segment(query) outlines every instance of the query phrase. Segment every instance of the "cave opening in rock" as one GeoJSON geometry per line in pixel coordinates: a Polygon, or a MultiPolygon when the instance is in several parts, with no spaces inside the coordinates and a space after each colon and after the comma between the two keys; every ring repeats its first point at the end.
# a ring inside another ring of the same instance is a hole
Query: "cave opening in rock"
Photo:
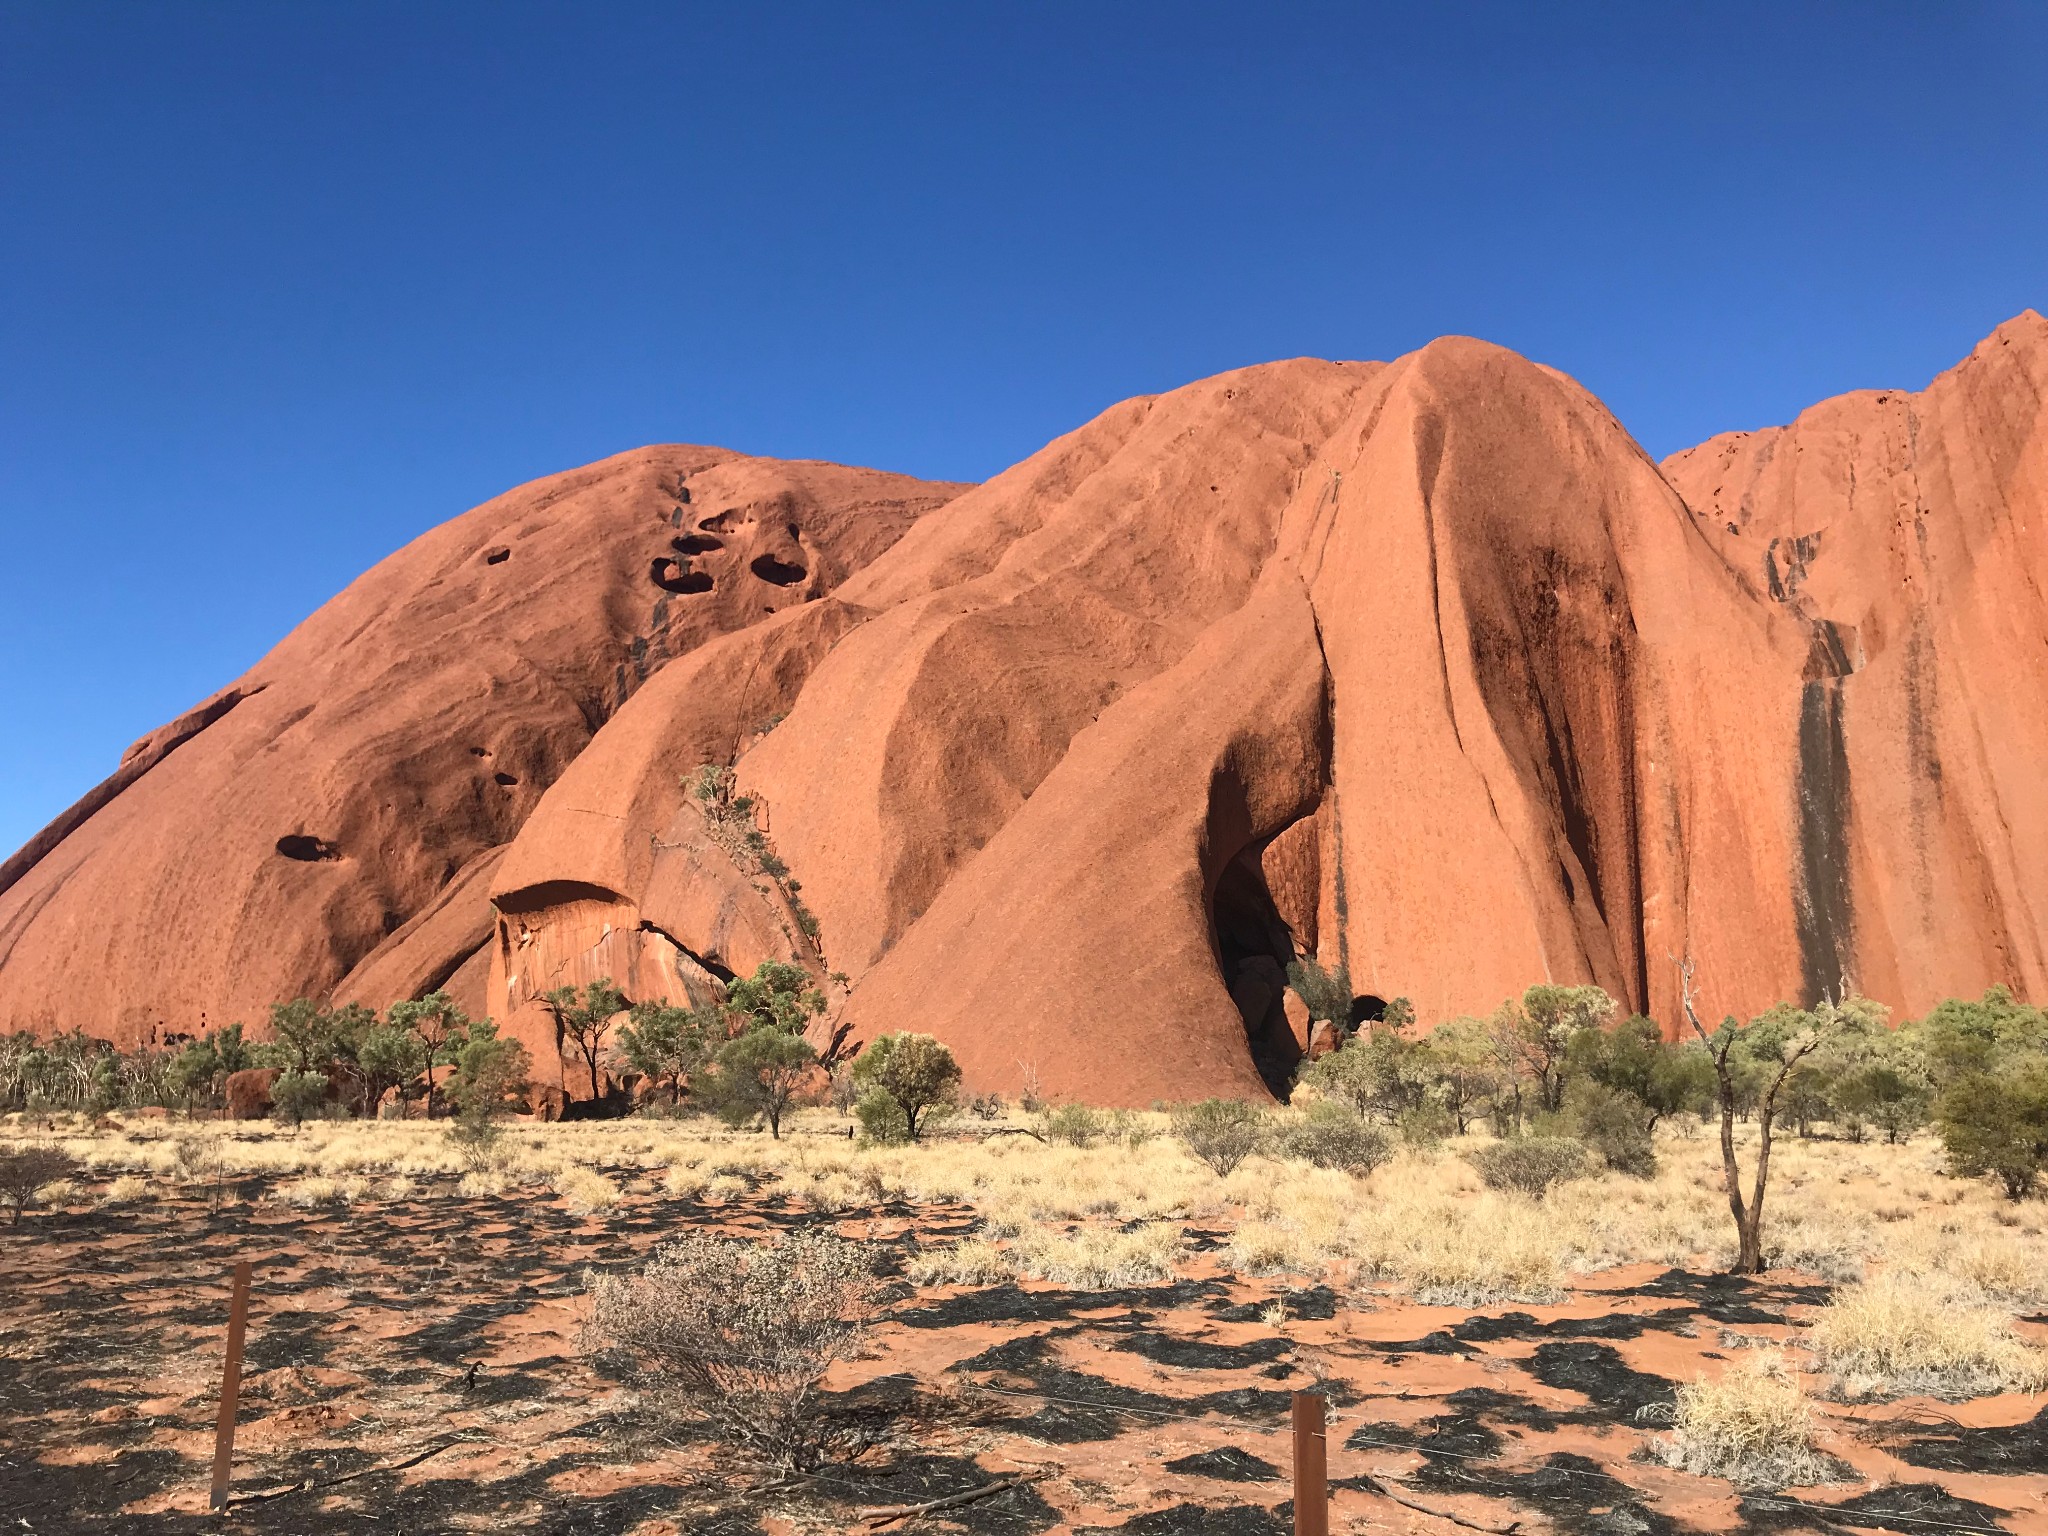
{"type": "Polygon", "coordinates": [[[1381,1022],[1386,1016],[1387,1001],[1379,996],[1367,994],[1353,996],[1348,1016],[1349,1027],[1354,1033],[1366,1024],[1381,1022]]]}
{"type": "Polygon", "coordinates": [[[305,834],[289,834],[279,838],[275,845],[276,851],[287,858],[303,862],[314,862],[339,858],[339,850],[321,838],[305,834]]]}
{"type": "Polygon", "coordinates": [[[1224,867],[1216,882],[1211,908],[1213,938],[1222,978],[1242,1017],[1253,1062],[1271,1093],[1285,1100],[1304,1050],[1286,1016],[1287,968],[1295,953],[1292,933],[1278,911],[1260,868],[1261,845],[1246,847],[1224,867]]]}
{"type": "Polygon", "coordinates": [[[809,574],[803,565],[784,562],[772,554],[761,554],[750,563],[749,570],[759,579],[778,586],[791,586],[803,580],[809,574]]]}
{"type": "Polygon", "coordinates": [[[651,578],[657,586],[668,592],[682,594],[700,593],[711,591],[715,582],[709,573],[690,570],[686,559],[663,556],[653,562],[650,573],[651,578]]]}

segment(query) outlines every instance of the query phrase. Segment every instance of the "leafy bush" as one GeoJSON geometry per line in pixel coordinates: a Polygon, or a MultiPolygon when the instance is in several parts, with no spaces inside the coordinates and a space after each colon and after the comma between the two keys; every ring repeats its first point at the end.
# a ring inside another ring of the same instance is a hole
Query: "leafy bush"
{"type": "Polygon", "coordinates": [[[41,1145],[29,1145],[0,1151],[0,1196],[11,1208],[10,1226],[18,1224],[22,1212],[45,1186],[75,1177],[79,1171],[79,1163],[60,1148],[41,1145]]]}
{"type": "Polygon", "coordinates": [[[1111,1112],[1106,1122],[1106,1135],[1134,1150],[1153,1140],[1157,1133],[1156,1127],[1130,1110],[1121,1108],[1111,1112]]]}
{"type": "Polygon", "coordinates": [[[496,1165],[503,1132],[495,1119],[486,1114],[464,1113],[448,1126],[445,1135],[450,1146],[472,1172],[482,1172],[496,1165]]]}
{"type": "Polygon", "coordinates": [[[331,1083],[325,1072],[287,1069],[281,1072],[271,1087],[272,1104],[277,1113],[296,1129],[305,1119],[317,1116],[325,1103],[331,1083]]]}
{"type": "Polygon", "coordinates": [[[1265,1147],[1270,1135],[1269,1116],[1257,1106],[1240,1100],[1211,1099],[1178,1107],[1172,1117],[1175,1134],[1195,1157],[1208,1165],[1218,1176],[1227,1176],[1248,1157],[1265,1147]]]}
{"type": "Polygon", "coordinates": [[[662,1417],[701,1420],[735,1443],[800,1471],[818,1463],[828,1425],[818,1408],[817,1386],[830,1367],[857,1352],[877,1312],[878,1286],[863,1248],[820,1230],[790,1232],[773,1244],[698,1234],[662,1247],[637,1276],[589,1276],[594,1328],[613,1354],[622,1357],[650,1407],[662,1417]]]}
{"type": "Polygon", "coordinates": [[[1645,1179],[1656,1174],[1657,1160],[1644,1104],[1633,1096],[1590,1078],[1572,1083],[1567,1093],[1565,1119],[1574,1136],[1599,1156],[1610,1170],[1645,1179]]]}
{"type": "Polygon", "coordinates": [[[2031,1194],[2044,1167],[2048,1167],[2048,1062],[2030,1060],[1997,1072],[1969,1072],[1955,1080],[1940,1096],[1936,1123],[1954,1172],[1965,1177],[1997,1176],[2010,1199],[2019,1200],[2031,1194]]]}
{"type": "Polygon", "coordinates": [[[489,1119],[503,1112],[508,1098],[526,1087],[532,1068],[530,1055],[518,1039],[499,1036],[491,1019],[472,1022],[465,1040],[453,1056],[455,1069],[445,1084],[447,1094],[465,1117],[489,1119]]]}
{"type": "Polygon", "coordinates": [[[1077,1147],[1092,1146],[1103,1135],[1102,1117],[1089,1105],[1076,1103],[1059,1106],[1048,1111],[1043,1120],[1045,1134],[1049,1139],[1077,1147]]]}
{"type": "Polygon", "coordinates": [[[1452,1112],[1436,1102],[1423,1102],[1401,1110],[1394,1117],[1394,1127],[1402,1143],[1417,1148],[1432,1148],[1456,1131],[1456,1121],[1452,1112]]]}
{"type": "Polygon", "coordinates": [[[1382,1127],[1368,1122],[1343,1104],[1327,1101],[1312,1105],[1301,1117],[1285,1124],[1278,1139],[1287,1155],[1303,1159],[1319,1167],[1339,1169],[1362,1176],[1389,1161],[1394,1153],[1393,1137],[1382,1127]]]}
{"type": "Polygon", "coordinates": [[[1290,962],[1286,970],[1288,983],[1306,1007],[1312,1021],[1328,1021],[1340,1029],[1348,1027],[1353,995],[1349,972],[1341,965],[1327,971],[1314,957],[1303,957],[1290,962]]]}
{"type": "Polygon", "coordinates": [[[872,1086],[861,1092],[853,1107],[853,1113],[860,1126],[863,1141],[877,1145],[901,1145],[911,1140],[908,1121],[899,1103],[884,1090],[872,1086]]]}
{"type": "Polygon", "coordinates": [[[1525,1136],[1496,1141],[1466,1155],[1489,1189],[1518,1191],[1540,1200],[1554,1185],[1580,1176],[1585,1172],[1586,1150],[1582,1143],[1564,1136],[1525,1136]]]}

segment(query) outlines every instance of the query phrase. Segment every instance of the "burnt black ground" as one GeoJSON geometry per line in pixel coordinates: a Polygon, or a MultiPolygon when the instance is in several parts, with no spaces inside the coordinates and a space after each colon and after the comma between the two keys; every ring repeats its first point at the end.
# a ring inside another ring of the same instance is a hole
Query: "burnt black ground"
{"type": "MultiPolygon", "coordinates": [[[[36,1217],[31,1235],[0,1249],[0,1528],[30,1532],[439,1532],[466,1525],[507,1532],[624,1533],[655,1517],[716,1536],[755,1534],[777,1502],[850,1525],[860,1508],[920,1501],[986,1484],[988,1459],[926,1447],[927,1429],[979,1429],[1030,1459],[1159,1456],[1168,1473],[1215,1484],[1215,1493],[1092,1528],[1144,1536],[1189,1532],[1257,1536],[1289,1529],[1290,1508],[1249,1502],[1284,1491],[1285,1473],[1262,1456],[1212,1440],[1279,1426],[1316,1353],[1261,1325],[1277,1297],[1287,1320],[1327,1320],[1354,1303],[1329,1288],[1208,1278],[1098,1292],[999,1286],[933,1299],[893,1282],[894,1320],[919,1335],[962,1326],[999,1332],[934,1382],[896,1372],[829,1399],[830,1410],[872,1447],[800,1489],[764,1497],[745,1491],[770,1476],[689,1435],[662,1446],[617,1406],[612,1379],[574,1343],[470,1375],[466,1367],[492,1347],[493,1324],[581,1294],[584,1269],[632,1265],[668,1233],[701,1223],[770,1231],[824,1220],[763,1188],[745,1200],[712,1207],[637,1185],[612,1213],[578,1217],[544,1196],[465,1200],[448,1180],[427,1180],[413,1199],[321,1213],[201,1200],[36,1217]],[[327,1499],[302,1493],[239,1508],[229,1526],[202,1515],[122,1515],[135,1501],[203,1485],[205,1466],[151,1443],[162,1430],[208,1430],[230,1263],[258,1255],[245,1418],[343,1400],[408,1404],[402,1433],[374,1418],[309,1433],[308,1444],[239,1461],[237,1492],[374,1468],[327,1499]],[[529,1420],[550,1426],[529,1461],[466,1464],[467,1446],[405,1471],[383,1464],[479,1417],[510,1438],[529,1420]],[[189,1380],[187,1400],[153,1418],[145,1381],[189,1380]],[[1196,1424],[1212,1448],[1171,1456],[1144,1448],[1196,1424]],[[1153,1379],[1143,1388],[1117,1380],[1112,1359],[1153,1379]]],[[[1332,1381],[1333,1407],[1360,1406],[1332,1432],[1333,1471],[1346,1487],[1337,1454],[1408,1449],[1423,1458],[1407,1491],[1488,1499],[1500,1524],[1536,1511],[1569,1536],[1681,1536],[1685,1529],[1629,1485],[1627,1464],[1541,1450],[1540,1437],[1569,1430],[1645,1435],[1641,1411],[1669,1404],[1674,1383],[1630,1366],[1617,1346],[1648,1334],[1779,1322],[1827,1297],[1827,1288],[1672,1271],[1626,1293],[1657,1302],[1648,1310],[1542,1321],[1528,1311],[1481,1312],[1414,1339],[1350,1340],[1337,1353],[1349,1361],[1440,1369],[1440,1358],[1495,1353],[1487,1382],[1421,1400],[1332,1381]]],[[[1925,1533],[1918,1519],[2010,1528],[2010,1515],[1953,1497],[1932,1480],[1872,1495],[1745,1501],[1741,1516],[1756,1531],[1824,1528],[1847,1513],[1860,1525],[1925,1533]]],[[[1903,1420],[1872,1426],[1872,1439],[1927,1473],[2036,1473],[2048,1464],[2048,1410],[2021,1425],[1979,1430],[1903,1420]]],[[[934,1529],[1033,1536],[1060,1523],[1044,1489],[1028,1483],[928,1523],[934,1529]]],[[[897,1218],[910,1228],[875,1245],[887,1268],[972,1228],[962,1209],[893,1205],[854,1218],[897,1218]]]]}

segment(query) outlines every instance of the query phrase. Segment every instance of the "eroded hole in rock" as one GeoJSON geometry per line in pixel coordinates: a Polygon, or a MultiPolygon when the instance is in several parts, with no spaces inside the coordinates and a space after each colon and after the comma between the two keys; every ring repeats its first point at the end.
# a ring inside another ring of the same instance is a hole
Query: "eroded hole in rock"
{"type": "Polygon", "coordinates": [[[482,746],[473,746],[469,749],[472,756],[480,758],[489,758],[491,754],[488,749],[482,746]]]}
{"type": "Polygon", "coordinates": [[[723,541],[716,537],[700,533],[679,536],[671,540],[672,547],[679,553],[685,555],[696,555],[724,549],[723,541]]]}
{"type": "Polygon", "coordinates": [[[485,551],[485,563],[492,565],[500,564],[508,560],[511,551],[505,546],[498,546],[485,551]]]}
{"type": "Polygon", "coordinates": [[[519,783],[517,777],[508,773],[500,772],[494,775],[494,782],[503,787],[513,787],[519,783]]]}
{"type": "Polygon", "coordinates": [[[1244,850],[1221,871],[1212,900],[1212,921],[1222,977],[1243,1020],[1254,1064],[1270,1091],[1280,1098],[1287,1097],[1303,1050],[1286,1018],[1287,966],[1294,956],[1292,934],[1277,909],[1260,868],[1260,846],[1244,850]]]}
{"type": "Polygon", "coordinates": [[[1351,1029],[1355,1031],[1365,1024],[1381,1022],[1386,1016],[1387,1001],[1379,996],[1369,995],[1354,995],[1349,1012],[1348,1021],[1351,1029]]]}
{"type": "Polygon", "coordinates": [[[734,510],[728,509],[699,520],[696,527],[701,531],[715,533],[728,532],[734,525],[739,514],[734,510]]]}
{"type": "Polygon", "coordinates": [[[709,574],[690,570],[685,560],[666,556],[655,559],[649,574],[654,583],[665,591],[682,594],[709,592],[713,588],[713,579],[709,574]]]}
{"type": "Polygon", "coordinates": [[[295,861],[312,862],[334,859],[340,856],[339,851],[334,845],[316,836],[304,834],[289,834],[279,838],[275,846],[278,853],[295,861]]]}
{"type": "Polygon", "coordinates": [[[804,579],[808,573],[806,567],[785,562],[770,553],[755,557],[748,568],[759,579],[780,586],[791,586],[804,579]]]}

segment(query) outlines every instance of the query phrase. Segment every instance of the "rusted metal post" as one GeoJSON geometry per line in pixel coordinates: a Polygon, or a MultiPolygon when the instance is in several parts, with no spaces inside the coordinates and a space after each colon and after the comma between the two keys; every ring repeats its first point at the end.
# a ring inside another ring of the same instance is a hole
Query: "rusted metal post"
{"type": "Polygon", "coordinates": [[[215,1511],[225,1510],[227,1503],[243,1361],[248,1303],[252,1278],[252,1262],[245,1260],[236,1263],[233,1273],[230,1315],[217,1429],[210,1506],[215,1511]]]}
{"type": "Polygon", "coordinates": [[[1294,1536],[1328,1536],[1327,1475],[1327,1452],[1325,1430],[1325,1401],[1319,1394],[1297,1392],[1292,1399],[1292,1417],[1294,1462],[1294,1536]]]}

